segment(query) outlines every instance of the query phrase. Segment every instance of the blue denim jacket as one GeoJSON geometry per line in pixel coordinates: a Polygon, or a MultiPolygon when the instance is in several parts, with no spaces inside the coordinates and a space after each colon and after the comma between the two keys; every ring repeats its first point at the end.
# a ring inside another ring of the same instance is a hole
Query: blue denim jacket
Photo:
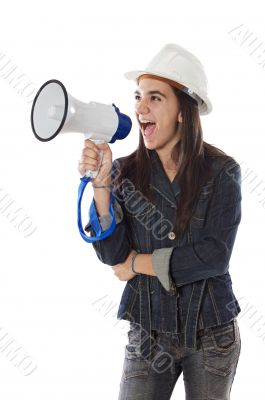
{"type": "MultiPolygon", "coordinates": [[[[232,288],[232,282],[229,272],[229,262],[241,217],[241,170],[239,165],[231,156],[212,156],[208,158],[214,173],[202,188],[198,202],[193,212],[188,231],[180,238],[176,238],[172,229],[177,209],[180,191],[176,176],[172,183],[168,179],[158,155],[155,150],[147,150],[152,163],[151,186],[155,193],[155,204],[151,204],[140,192],[136,191],[132,183],[123,177],[123,198],[118,197],[113,189],[115,197],[114,207],[117,225],[111,236],[92,244],[100,261],[109,265],[113,265],[124,262],[132,248],[140,253],[152,253],[152,263],[157,276],[137,275],[126,283],[119,306],[117,318],[141,324],[141,345],[140,350],[143,357],[148,358],[151,354],[151,330],[176,333],[184,332],[184,347],[196,349],[196,335],[198,330],[223,324],[235,318],[241,310],[232,288]]],[[[99,218],[103,231],[110,225],[110,213],[99,218]]],[[[121,164],[124,156],[113,161],[112,180],[116,177],[117,165],[121,164]]],[[[95,237],[94,231],[89,221],[85,230],[95,237]]]]}

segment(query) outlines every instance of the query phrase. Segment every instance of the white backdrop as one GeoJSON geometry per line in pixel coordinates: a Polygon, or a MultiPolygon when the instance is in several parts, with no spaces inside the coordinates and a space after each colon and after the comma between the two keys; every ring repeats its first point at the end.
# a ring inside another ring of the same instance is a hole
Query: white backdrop
{"type": "MultiPolygon", "coordinates": [[[[100,1],[90,2],[77,0],[70,4],[46,0],[45,2],[9,1],[1,5],[0,42],[0,85],[1,119],[0,152],[0,235],[1,241],[0,278],[0,398],[6,400],[22,398],[44,400],[93,399],[117,399],[126,340],[127,322],[116,320],[116,312],[125,283],[118,280],[109,266],[100,263],[91,245],[84,242],[78,233],[76,221],[76,202],[79,179],[77,164],[83,145],[84,136],[77,134],[62,135],[47,144],[37,141],[30,128],[30,111],[34,94],[45,81],[54,78],[61,80],[72,95],[85,102],[96,101],[115,104],[133,119],[132,131],[126,140],[111,145],[114,159],[131,153],[138,144],[138,129],[134,115],[134,83],[125,79],[123,75],[128,70],[145,67],[150,58],[167,43],[177,43],[194,53],[204,64],[209,83],[209,96],[213,105],[212,114],[202,117],[204,139],[222,149],[238,161],[242,169],[242,218],[230,264],[233,287],[242,309],[238,317],[241,332],[242,350],[231,395],[232,399],[253,398],[264,398],[265,316],[263,233],[265,219],[264,108],[265,75],[264,18],[260,2],[187,2],[183,4],[167,0],[160,4],[135,0],[129,3],[100,1]]],[[[172,399],[185,399],[182,375],[175,388],[172,399]]]]}

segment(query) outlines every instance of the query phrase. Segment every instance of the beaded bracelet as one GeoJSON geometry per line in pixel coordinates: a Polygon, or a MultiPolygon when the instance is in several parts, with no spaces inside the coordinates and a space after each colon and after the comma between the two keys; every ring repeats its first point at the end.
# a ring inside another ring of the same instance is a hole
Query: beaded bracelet
{"type": "Polygon", "coordinates": [[[136,257],[139,253],[136,253],[136,254],[132,256],[132,261],[131,268],[134,274],[141,275],[141,273],[136,272],[134,269],[134,261],[136,257]]]}
{"type": "Polygon", "coordinates": [[[92,187],[95,188],[110,188],[113,186],[111,185],[98,185],[92,184],[92,187]]]}

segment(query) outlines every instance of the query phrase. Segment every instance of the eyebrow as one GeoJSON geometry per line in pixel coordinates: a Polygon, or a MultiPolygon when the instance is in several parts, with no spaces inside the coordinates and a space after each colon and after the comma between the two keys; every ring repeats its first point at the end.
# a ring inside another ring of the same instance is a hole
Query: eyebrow
{"type": "MultiPolygon", "coordinates": [[[[154,94],[158,94],[164,97],[165,99],[166,97],[164,94],[157,90],[151,90],[153,91],[149,91],[147,94],[151,95],[154,94]]],[[[135,94],[139,94],[141,93],[137,90],[133,93],[135,94]]]]}

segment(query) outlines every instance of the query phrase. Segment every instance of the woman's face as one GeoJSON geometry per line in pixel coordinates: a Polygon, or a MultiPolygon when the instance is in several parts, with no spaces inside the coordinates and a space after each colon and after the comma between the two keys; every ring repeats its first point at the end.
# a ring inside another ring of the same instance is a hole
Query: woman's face
{"type": "Polygon", "coordinates": [[[177,134],[177,121],[182,122],[182,117],[180,112],[178,100],[169,84],[155,79],[143,78],[139,83],[135,92],[135,112],[141,131],[145,145],[149,149],[166,149],[170,150],[177,142],[179,138],[177,134]],[[147,124],[148,120],[155,124],[147,124]]]}

